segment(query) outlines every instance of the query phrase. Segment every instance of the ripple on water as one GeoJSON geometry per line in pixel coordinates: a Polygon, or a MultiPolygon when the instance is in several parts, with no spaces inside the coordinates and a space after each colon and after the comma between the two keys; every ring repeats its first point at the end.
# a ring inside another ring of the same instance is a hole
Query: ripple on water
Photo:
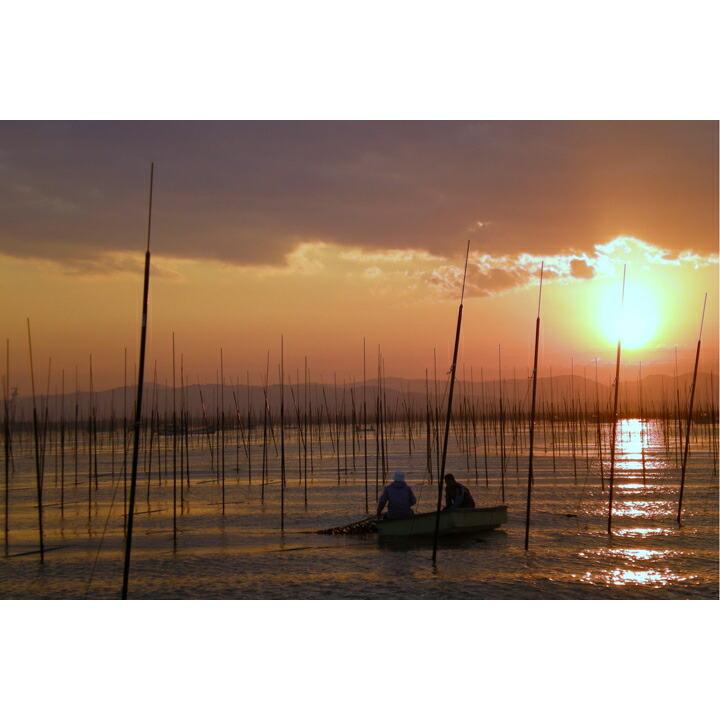
{"type": "MultiPolygon", "coordinates": [[[[510,516],[502,529],[465,542],[441,543],[437,570],[433,571],[428,545],[393,548],[380,547],[375,537],[323,537],[311,531],[343,524],[365,515],[364,475],[361,461],[337,482],[335,456],[314,457],[315,481],[308,484],[308,507],[297,474],[297,463],[291,464],[285,503],[287,513],[284,536],[279,531],[279,490],[274,456],[271,452],[271,480],[262,497],[256,473],[252,485],[232,475],[226,483],[226,514],[221,514],[219,483],[207,472],[208,452],[196,437],[190,455],[192,478],[177,518],[179,532],[175,549],[172,540],[172,474],[153,479],[149,489],[143,476],[136,520],[130,585],[132,597],[224,598],[663,598],[718,597],[718,490],[710,455],[700,449],[691,453],[683,526],[676,524],[677,472],[662,443],[654,439],[652,424],[642,425],[644,441],[645,478],[638,475],[637,452],[624,467],[621,451],[616,476],[613,534],[609,539],[606,528],[608,494],[601,489],[598,463],[557,453],[554,463],[551,455],[538,450],[529,553],[523,550],[526,458],[505,467],[505,494],[510,516]]],[[[40,567],[36,551],[36,520],[32,459],[29,443],[18,450],[11,492],[10,557],[0,559],[0,597],[117,597],[123,570],[122,480],[111,480],[108,452],[99,451],[99,484],[89,505],[86,475],[66,487],[64,515],[59,511],[59,488],[50,474],[46,482],[45,540],[48,547],[57,547],[40,567]]],[[[424,452],[408,454],[400,429],[388,442],[389,466],[405,468],[423,511],[432,508],[437,488],[426,483],[424,452]]],[[[471,489],[479,505],[500,503],[500,461],[495,455],[488,458],[489,487],[471,473],[463,473],[468,459],[452,444],[448,463],[471,489]]],[[[261,465],[261,445],[254,446],[254,473],[261,465]]],[[[374,469],[369,492],[371,506],[375,496],[374,469]]],[[[558,447],[570,447],[565,438],[557,437],[558,447]]]]}

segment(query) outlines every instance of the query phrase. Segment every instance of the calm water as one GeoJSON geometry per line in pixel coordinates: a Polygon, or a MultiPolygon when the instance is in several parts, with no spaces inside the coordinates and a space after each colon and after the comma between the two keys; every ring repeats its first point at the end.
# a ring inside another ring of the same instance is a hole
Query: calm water
{"type": "MultiPolygon", "coordinates": [[[[358,450],[354,473],[350,456],[338,487],[336,461],[327,442],[322,462],[315,453],[315,479],[308,482],[308,507],[298,477],[297,445],[293,434],[289,435],[285,532],[281,535],[277,460],[271,451],[271,480],[260,503],[260,446],[254,448],[252,485],[248,485],[246,460],[241,449],[239,480],[236,474],[236,447],[229,437],[226,455],[226,514],[221,515],[221,491],[214,472],[209,471],[209,451],[198,443],[190,452],[191,478],[181,513],[178,508],[176,547],[172,537],[172,477],[163,476],[159,484],[153,467],[149,503],[145,475],[139,482],[130,584],[130,596],[138,598],[718,598],[718,485],[712,455],[705,439],[691,447],[682,528],[675,523],[679,476],[671,438],[669,454],[657,424],[625,419],[621,424],[617,470],[613,537],[606,534],[607,492],[601,491],[599,466],[592,447],[589,461],[580,449],[574,463],[565,446],[554,463],[540,431],[534,493],[530,552],[523,550],[526,473],[526,458],[508,460],[505,488],[510,520],[502,529],[464,540],[442,542],[437,569],[432,569],[429,545],[381,545],[376,536],[325,536],[312,531],[347,523],[365,516],[363,456],[358,450]]],[[[71,451],[66,460],[65,512],[61,517],[52,448],[46,461],[44,501],[46,556],[44,565],[39,564],[32,457],[27,442],[16,450],[16,471],[11,480],[9,557],[0,559],[0,598],[118,598],[122,579],[123,478],[110,478],[110,451],[105,447],[98,457],[99,483],[88,508],[87,454],[81,454],[77,488],[71,451]]],[[[484,458],[478,456],[479,481],[476,486],[473,457],[467,474],[468,456],[452,443],[447,467],[469,485],[478,505],[500,503],[500,464],[495,454],[488,458],[489,487],[485,486],[484,458]]],[[[397,437],[389,443],[390,468],[404,468],[419,500],[420,511],[433,509],[436,486],[427,484],[423,437],[409,456],[407,438],[397,437]]],[[[370,456],[370,506],[375,498],[375,458],[370,456]]]]}

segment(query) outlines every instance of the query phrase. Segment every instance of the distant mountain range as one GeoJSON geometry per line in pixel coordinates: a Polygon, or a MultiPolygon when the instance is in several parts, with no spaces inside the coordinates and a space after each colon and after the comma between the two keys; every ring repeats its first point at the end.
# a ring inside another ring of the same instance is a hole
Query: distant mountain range
{"type": "MultiPolygon", "coordinates": [[[[572,397],[576,405],[593,413],[597,397],[602,411],[607,411],[612,400],[612,386],[576,375],[563,375],[553,378],[541,377],[538,382],[538,409],[547,409],[551,401],[558,412],[570,407],[572,397]]],[[[363,386],[361,382],[340,386],[313,383],[308,386],[307,398],[316,416],[322,407],[323,416],[346,413],[349,418],[354,403],[359,418],[362,411],[363,386]]],[[[408,410],[424,415],[428,396],[425,380],[394,378],[384,380],[386,406],[390,415],[406,414],[408,410]]],[[[664,405],[674,409],[677,401],[675,378],[665,375],[648,375],[642,381],[642,402],[646,413],[658,413],[664,405]]],[[[262,386],[226,385],[222,393],[226,413],[234,416],[236,409],[246,418],[249,404],[254,417],[262,413],[266,393],[262,386]]],[[[498,380],[472,383],[457,380],[454,407],[459,413],[473,397],[478,408],[484,403],[489,412],[498,407],[501,390],[498,380]]],[[[123,417],[125,402],[129,418],[133,413],[136,387],[128,386],[126,390],[121,387],[94,393],[93,401],[98,419],[108,419],[112,412],[117,417],[123,417]]],[[[219,407],[220,387],[213,384],[193,384],[183,390],[190,415],[199,419],[204,413],[212,420],[219,407]]],[[[531,378],[512,379],[502,381],[503,406],[508,413],[518,406],[525,412],[529,406],[531,378]]],[[[157,407],[161,414],[172,411],[172,388],[150,383],[144,386],[143,414],[148,414],[151,406],[157,407]]],[[[635,414],[640,410],[640,388],[636,377],[620,382],[620,405],[622,414],[635,414]]],[[[717,376],[712,376],[715,393],[711,393],[711,374],[699,373],[694,407],[699,411],[709,411],[713,394],[717,411],[717,376]]],[[[306,389],[302,383],[285,385],[285,411],[289,423],[306,404],[306,389]]],[[[64,409],[66,418],[73,417],[76,400],[81,418],[86,416],[92,399],[88,392],[65,394],[64,409]]],[[[32,398],[18,395],[14,399],[15,421],[26,421],[32,418],[32,398]]],[[[377,393],[377,381],[367,381],[365,392],[368,418],[374,417],[377,393]]],[[[677,381],[680,408],[686,408],[692,374],[682,374],[677,381]]],[[[279,412],[281,391],[278,383],[267,387],[268,405],[274,416],[279,412]]],[[[48,416],[52,421],[61,417],[62,395],[49,395],[48,416]]],[[[446,407],[446,376],[437,382],[437,402],[442,410],[446,407]]],[[[427,387],[431,405],[435,406],[436,388],[431,379],[427,387]]],[[[176,389],[176,407],[179,411],[183,403],[181,389],[176,389]]],[[[44,413],[46,396],[37,396],[37,406],[44,413]]]]}

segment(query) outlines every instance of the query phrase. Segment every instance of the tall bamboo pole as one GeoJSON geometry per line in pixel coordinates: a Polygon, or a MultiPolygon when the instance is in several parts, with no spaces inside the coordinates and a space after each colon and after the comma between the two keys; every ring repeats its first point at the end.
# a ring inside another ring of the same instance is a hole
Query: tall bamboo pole
{"type": "Polygon", "coordinates": [[[63,368],[61,376],[61,406],[60,429],[60,478],[61,482],[60,503],[61,518],[64,517],[65,474],[65,416],[64,412],[65,406],[65,372],[63,368]]]}
{"type": "Polygon", "coordinates": [[[645,485],[647,480],[646,473],[645,446],[644,413],[642,379],[642,362],[639,362],[638,375],[638,398],[639,404],[640,426],[641,458],[641,463],[643,484],[645,485]]]}
{"type": "Polygon", "coordinates": [[[134,513],[137,478],[137,471],[142,409],[142,400],[145,360],[148,300],[150,271],[150,248],[154,163],[151,165],[147,241],[145,259],[142,316],[137,392],[134,422],[133,447],[129,503],[125,544],[125,553],[122,590],[121,595],[122,599],[127,599],[134,513]]]}
{"type": "Polygon", "coordinates": [[[681,520],[684,489],[689,448],[693,408],[701,345],[701,339],[707,300],[707,294],[706,292],[704,301],[699,332],[693,373],[693,377],[689,402],[685,442],[683,454],[681,473],[681,480],[678,504],[677,522],[680,524],[681,520]]]}
{"type": "Polygon", "coordinates": [[[10,400],[10,390],[9,343],[9,339],[6,339],[6,370],[3,387],[4,393],[4,477],[5,481],[4,490],[4,554],[7,558],[9,551],[9,487],[10,465],[10,410],[9,406],[10,400]]]}
{"type": "Polygon", "coordinates": [[[78,463],[79,441],[79,390],[78,367],[76,364],[75,369],[75,394],[74,417],[74,484],[77,489],[78,483],[78,463]]]}
{"type": "MultiPolygon", "coordinates": [[[[126,526],[127,512],[127,456],[128,434],[127,399],[127,346],[124,349],[124,373],[123,396],[123,506],[124,530],[126,526]]],[[[77,417],[77,399],[75,408],[77,417]]]]}
{"type": "Polygon", "coordinates": [[[369,513],[368,469],[368,458],[367,435],[367,415],[366,392],[366,340],[363,336],[363,427],[364,449],[364,479],[365,501],[365,512],[369,513]]]}
{"type": "Polygon", "coordinates": [[[482,366],[480,370],[481,398],[481,416],[482,420],[483,442],[484,466],[486,485],[487,489],[489,486],[488,458],[487,429],[486,408],[485,395],[485,388],[483,372],[482,366]]]}
{"type": "Polygon", "coordinates": [[[225,427],[224,389],[224,374],[223,351],[221,346],[220,351],[220,439],[221,478],[222,488],[222,514],[225,514],[225,427]]]}
{"type": "Polygon", "coordinates": [[[505,432],[504,425],[505,421],[503,405],[503,386],[502,377],[501,354],[501,348],[498,344],[498,361],[499,383],[499,421],[500,443],[500,448],[501,492],[502,502],[505,503],[505,432]]]}
{"type": "Polygon", "coordinates": [[[596,398],[595,409],[597,420],[597,435],[598,453],[601,484],[601,489],[604,493],[604,467],[602,451],[602,435],[601,420],[599,398],[598,367],[598,361],[595,357],[595,390],[596,398]]]}
{"type": "Polygon", "coordinates": [[[438,492],[433,542],[432,563],[436,565],[437,551],[437,545],[439,533],[440,515],[442,507],[442,496],[449,435],[452,412],[452,405],[455,381],[457,360],[460,338],[462,319],[464,295],[470,244],[470,240],[468,239],[460,302],[458,309],[452,364],[450,370],[450,383],[448,393],[448,400],[440,471],[438,477],[438,492]]]}
{"type": "Polygon", "coordinates": [[[285,493],[285,476],[286,472],[285,459],[285,438],[284,415],[284,338],[281,334],[280,353],[280,424],[281,446],[281,476],[280,480],[281,498],[281,532],[284,531],[285,493]]]}
{"type": "Polygon", "coordinates": [[[249,376],[249,371],[246,371],[247,407],[248,446],[248,484],[250,485],[252,481],[252,449],[251,438],[252,416],[251,394],[249,376]]]}
{"type": "Polygon", "coordinates": [[[180,439],[181,455],[180,492],[181,514],[183,514],[185,509],[184,500],[184,494],[185,480],[183,476],[183,467],[188,487],[190,483],[189,458],[189,405],[187,391],[184,378],[184,354],[181,352],[180,365],[181,405],[181,435],[180,439]]]}
{"type": "Polygon", "coordinates": [[[608,534],[612,534],[612,512],[614,488],[614,478],[616,447],[618,412],[618,406],[620,375],[621,347],[622,341],[622,310],[624,303],[624,298],[626,274],[626,264],[623,271],[623,276],[620,313],[620,326],[618,336],[616,355],[614,398],[612,421],[612,430],[610,456],[609,492],[608,511],[608,534]]]}
{"type": "Polygon", "coordinates": [[[540,325],[540,314],[544,260],[541,264],[538,304],[535,331],[534,360],[532,382],[532,390],[531,409],[529,427],[529,443],[528,476],[525,537],[525,549],[527,552],[529,545],[529,537],[532,489],[533,481],[533,467],[534,433],[536,402],[537,378],[538,356],[540,325]]]}
{"type": "Polygon", "coordinates": [[[31,338],[30,320],[27,318],[28,341],[31,378],[34,440],[35,454],[36,480],[36,491],[38,515],[38,532],[39,542],[40,562],[44,564],[43,512],[42,497],[43,486],[42,469],[42,461],[40,455],[40,443],[36,402],[33,356],[31,338]]]}
{"type": "Polygon", "coordinates": [[[173,531],[173,546],[176,547],[177,537],[177,427],[176,404],[176,362],[175,339],[175,334],[173,331],[172,336],[172,432],[173,436],[172,445],[173,490],[173,521],[172,525],[173,531]]]}
{"type": "Polygon", "coordinates": [[[89,532],[91,532],[92,508],[92,467],[93,455],[92,432],[92,417],[93,395],[92,360],[92,354],[90,354],[89,363],[89,387],[88,410],[88,423],[87,427],[88,435],[88,522],[89,532]]]}

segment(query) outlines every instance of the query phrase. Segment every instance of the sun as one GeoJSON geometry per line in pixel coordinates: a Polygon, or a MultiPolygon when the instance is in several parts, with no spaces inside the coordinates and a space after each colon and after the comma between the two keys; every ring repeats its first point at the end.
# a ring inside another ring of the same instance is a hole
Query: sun
{"type": "Polygon", "coordinates": [[[605,337],[612,343],[616,343],[619,336],[623,346],[628,349],[636,349],[644,346],[654,338],[658,329],[659,321],[658,304],[647,286],[637,284],[633,285],[627,284],[624,301],[621,308],[620,294],[616,285],[608,287],[598,307],[599,323],[605,337]]]}

